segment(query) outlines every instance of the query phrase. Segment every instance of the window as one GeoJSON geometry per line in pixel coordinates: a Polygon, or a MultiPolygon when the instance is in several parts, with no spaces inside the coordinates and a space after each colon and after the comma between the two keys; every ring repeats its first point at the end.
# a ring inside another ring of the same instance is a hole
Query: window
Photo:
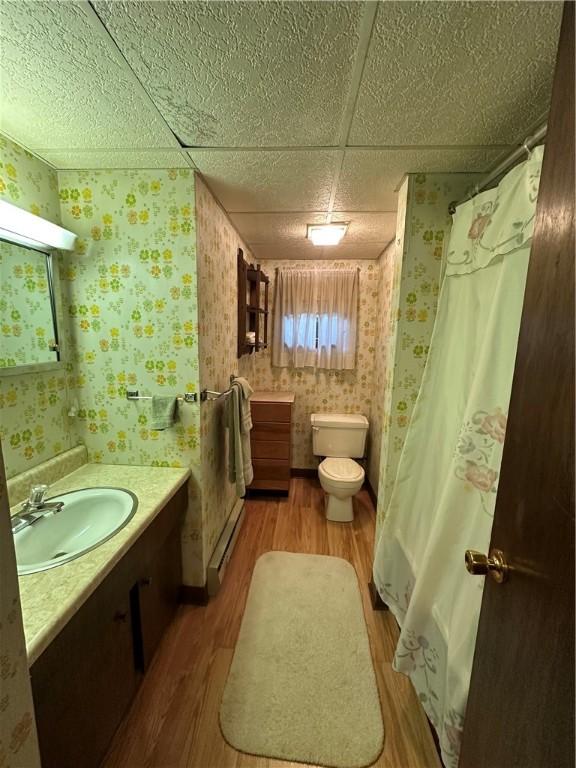
{"type": "Polygon", "coordinates": [[[358,303],[358,270],[306,270],[280,269],[277,274],[275,296],[274,321],[273,365],[285,367],[310,367],[341,370],[355,368],[355,356],[358,303]]]}
{"type": "Polygon", "coordinates": [[[298,346],[310,350],[316,350],[323,347],[332,347],[341,335],[343,345],[347,345],[346,339],[348,335],[349,322],[347,318],[336,315],[330,316],[326,314],[321,315],[304,313],[297,320],[291,315],[285,316],[282,320],[283,344],[290,348],[298,346]]]}

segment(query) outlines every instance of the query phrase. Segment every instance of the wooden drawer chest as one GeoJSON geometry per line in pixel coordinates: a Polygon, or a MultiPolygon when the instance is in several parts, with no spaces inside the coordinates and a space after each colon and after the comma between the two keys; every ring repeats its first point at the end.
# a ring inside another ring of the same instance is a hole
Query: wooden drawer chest
{"type": "Polygon", "coordinates": [[[249,488],[257,490],[279,491],[288,493],[290,482],[291,458],[291,423],[294,394],[286,392],[255,392],[251,398],[251,410],[253,425],[251,436],[251,448],[254,479],[249,488]]]}

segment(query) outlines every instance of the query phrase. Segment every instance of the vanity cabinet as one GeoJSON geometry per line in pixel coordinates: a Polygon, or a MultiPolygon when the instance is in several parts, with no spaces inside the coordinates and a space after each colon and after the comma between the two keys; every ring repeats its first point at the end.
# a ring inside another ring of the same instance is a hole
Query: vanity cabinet
{"type": "Polygon", "coordinates": [[[291,471],[291,429],[294,394],[286,392],[255,392],[251,398],[251,412],[253,427],[251,434],[251,449],[254,478],[249,489],[289,492],[291,471]]]}
{"type": "Polygon", "coordinates": [[[32,666],[31,678],[42,763],[43,768],[98,768],[114,734],[132,700],[164,632],[175,614],[181,582],[180,530],[187,501],[187,492],[184,486],[172,498],[32,666]]]}

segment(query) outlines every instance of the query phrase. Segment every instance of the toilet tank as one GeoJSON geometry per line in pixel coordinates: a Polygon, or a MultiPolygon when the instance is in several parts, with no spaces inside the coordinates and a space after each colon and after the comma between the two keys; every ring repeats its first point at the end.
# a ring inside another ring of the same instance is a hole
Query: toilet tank
{"type": "Polygon", "coordinates": [[[364,457],[366,437],[368,429],[368,420],[363,414],[340,414],[312,413],[311,418],[313,441],[313,453],[318,456],[347,458],[360,458],[364,457]]]}

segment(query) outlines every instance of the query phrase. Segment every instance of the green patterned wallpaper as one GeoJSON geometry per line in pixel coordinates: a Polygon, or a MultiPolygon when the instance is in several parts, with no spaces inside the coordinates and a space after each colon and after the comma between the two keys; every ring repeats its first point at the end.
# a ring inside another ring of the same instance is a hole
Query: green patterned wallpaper
{"type": "MultiPolygon", "coordinates": [[[[67,377],[64,371],[0,377],[0,439],[2,440],[7,477],[11,477],[75,445],[78,441],[74,427],[67,417],[67,377]]],[[[56,172],[15,143],[0,135],[0,198],[60,225],[57,177],[56,172]]]]}
{"type": "Polygon", "coordinates": [[[0,198],[60,225],[60,215],[58,195],[58,184],[56,171],[17,144],[0,134],[0,198]]]}
{"type": "Polygon", "coordinates": [[[49,362],[54,362],[58,359],[56,353],[51,348],[55,341],[52,319],[46,258],[43,253],[0,240],[0,368],[49,362]]]}
{"type": "Polygon", "coordinates": [[[190,466],[192,470],[189,511],[184,530],[184,578],[189,585],[203,583],[200,499],[200,404],[179,404],[177,425],[164,431],[151,430],[151,401],[130,402],[126,398],[126,389],[138,390],[141,395],[175,395],[199,391],[194,175],[189,169],[148,171],[66,171],[58,173],[63,226],[79,234],[77,252],[61,276],[70,333],[70,353],[74,371],[70,397],[77,410],[77,432],[88,451],[89,461],[133,465],[190,466]]]}
{"type": "Polygon", "coordinates": [[[385,459],[382,453],[382,444],[388,445],[383,439],[382,432],[388,433],[391,388],[390,383],[390,376],[393,365],[394,347],[392,342],[395,337],[397,317],[397,300],[395,296],[399,283],[399,271],[398,266],[401,262],[396,257],[397,249],[396,240],[393,240],[380,255],[378,261],[378,282],[376,303],[377,309],[374,347],[373,390],[370,417],[370,428],[372,437],[368,457],[367,475],[373,491],[377,494],[379,490],[380,468],[385,459]],[[386,400],[385,392],[390,396],[386,400]],[[395,307],[394,313],[391,307],[395,307]]]}
{"type": "Polygon", "coordinates": [[[198,371],[194,197],[194,176],[189,170],[169,171],[85,171],[59,172],[62,225],[79,234],[77,252],[60,275],[71,338],[70,354],[75,373],[70,395],[77,400],[79,433],[88,450],[89,459],[94,462],[186,466],[195,460],[198,447],[198,405],[180,405],[180,420],[175,428],[158,433],[151,430],[150,401],[128,402],[125,390],[136,389],[142,394],[175,395],[198,390],[198,371]]]}
{"type": "Polygon", "coordinates": [[[388,359],[385,386],[379,397],[383,399],[382,435],[377,522],[381,525],[395,479],[397,467],[423,374],[436,314],[444,251],[451,225],[451,217],[448,212],[449,203],[462,197],[477,177],[473,174],[410,174],[400,192],[397,234],[392,270],[395,275],[392,279],[390,322],[379,343],[380,353],[388,359]],[[405,216],[401,215],[405,205],[405,216]]]}

